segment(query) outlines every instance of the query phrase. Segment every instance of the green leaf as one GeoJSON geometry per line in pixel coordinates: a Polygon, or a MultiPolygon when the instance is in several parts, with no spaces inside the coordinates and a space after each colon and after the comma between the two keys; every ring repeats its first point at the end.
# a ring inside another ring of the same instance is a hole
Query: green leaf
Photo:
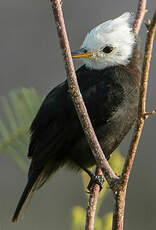
{"type": "Polygon", "coordinates": [[[85,225],[86,212],[83,208],[79,206],[75,206],[72,211],[72,230],[83,230],[85,225]]]}
{"type": "Polygon", "coordinates": [[[1,118],[0,123],[0,151],[3,152],[7,152],[12,159],[15,160],[19,167],[23,170],[25,170],[27,166],[27,163],[25,155],[27,154],[27,150],[29,141],[29,128],[32,121],[40,105],[41,101],[36,91],[32,88],[28,89],[24,88],[22,88],[10,92],[9,96],[8,98],[4,97],[1,98],[1,102],[3,106],[6,119],[5,123],[1,118]]]}
{"type": "Polygon", "coordinates": [[[102,230],[103,224],[101,218],[100,218],[96,216],[95,219],[95,224],[94,229],[97,230],[102,230]]]}
{"type": "Polygon", "coordinates": [[[109,162],[111,166],[115,173],[120,174],[121,174],[124,163],[124,158],[118,150],[117,150],[113,152],[109,160],[109,162]]]}
{"type": "Polygon", "coordinates": [[[6,116],[8,119],[10,126],[10,127],[12,130],[13,131],[17,129],[17,123],[14,115],[10,105],[9,104],[8,99],[4,97],[3,98],[2,96],[1,101],[3,105],[4,111],[6,115],[6,116]]]}
{"type": "Polygon", "coordinates": [[[0,133],[3,139],[4,138],[9,138],[9,132],[6,127],[4,123],[0,120],[0,133]]]}
{"type": "Polygon", "coordinates": [[[112,226],[113,214],[112,212],[109,213],[104,216],[103,224],[103,228],[101,229],[106,230],[112,230],[112,226]]]}

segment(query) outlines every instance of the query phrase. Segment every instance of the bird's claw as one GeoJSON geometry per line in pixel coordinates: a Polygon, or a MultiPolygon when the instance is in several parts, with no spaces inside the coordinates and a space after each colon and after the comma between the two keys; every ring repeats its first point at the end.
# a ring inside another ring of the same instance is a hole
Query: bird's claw
{"type": "Polygon", "coordinates": [[[101,191],[104,185],[104,181],[105,181],[104,177],[102,177],[102,175],[97,176],[93,174],[91,177],[90,181],[87,187],[88,191],[90,192],[92,188],[95,184],[98,184],[100,187],[100,191],[101,191]]]}

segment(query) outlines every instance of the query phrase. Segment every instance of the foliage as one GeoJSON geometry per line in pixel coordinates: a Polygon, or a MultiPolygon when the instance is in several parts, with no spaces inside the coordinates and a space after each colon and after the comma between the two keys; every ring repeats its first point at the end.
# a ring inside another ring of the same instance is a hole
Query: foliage
{"type": "Polygon", "coordinates": [[[41,102],[41,101],[35,89],[33,88],[25,89],[27,88],[22,88],[10,92],[8,98],[4,97],[1,98],[1,102],[4,110],[4,114],[6,122],[2,121],[2,117],[0,120],[0,151],[8,153],[11,158],[15,160],[18,165],[22,170],[26,170],[27,166],[26,158],[25,155],[27,152],[27,148],[29,140],[29,129],[31,122],[37,111],[41,102]]]}

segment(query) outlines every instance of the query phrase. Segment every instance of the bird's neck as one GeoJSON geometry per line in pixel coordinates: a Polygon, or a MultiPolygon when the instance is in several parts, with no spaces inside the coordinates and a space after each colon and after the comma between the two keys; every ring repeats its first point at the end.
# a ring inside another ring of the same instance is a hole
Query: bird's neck
{"type": "Polygon", "coordinates": [[[136,43],[133,49],[133,53],[130,63],[129,62],[129,67],[133,67],[134,68],[141,73],[141,60],[142,58],[140,46],[140,42],[138,37],[136,37],[136,43]]]}
{"type": "Polygon", "coordinates": [[[133,49],[133,53],[129,63],[126,67],[123,66],[124,69],[125,67],[128,71],[132,73],[134,79],[138,84],[138,85],[140,84],[141,70],[141,56],[140,43],[138,37],[136,37],[136,43],[133,49]]]}

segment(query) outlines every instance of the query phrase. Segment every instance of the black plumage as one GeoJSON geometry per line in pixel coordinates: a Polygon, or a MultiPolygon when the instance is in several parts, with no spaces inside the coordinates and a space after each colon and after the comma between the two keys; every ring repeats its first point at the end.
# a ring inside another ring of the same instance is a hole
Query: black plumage
{"type": "MultiPolygon", "coordinates": [[[[68,91],[67,81],[65,81],[56,87],[47,95],[40,108],[31,126],[31,139],[29,147],[28,157],[31,158],[31,163],[28,176],[28,182],[16,209],[15,213],[13,217],[13,222],[17,220],[20,211],[25,201],[31,193],[44,184],[47,180],[57,169],[65,164],[77,170],[81,169],[85,169],[91,166],[95,165],[95,161],[85,137],[79,120],[68,91]]],[[[108,160],[110,155],[119,145],[124,137],[130,129],[136,119],[137,113],[140,75],[140,51],[136,44],[131,60],[127,66],[120,65],[106,68],[102,70],[97,70],[89,69],[84,65],[76,71],[77,78],[82,95],[95,131],[104,153],[108,160]]]]}

